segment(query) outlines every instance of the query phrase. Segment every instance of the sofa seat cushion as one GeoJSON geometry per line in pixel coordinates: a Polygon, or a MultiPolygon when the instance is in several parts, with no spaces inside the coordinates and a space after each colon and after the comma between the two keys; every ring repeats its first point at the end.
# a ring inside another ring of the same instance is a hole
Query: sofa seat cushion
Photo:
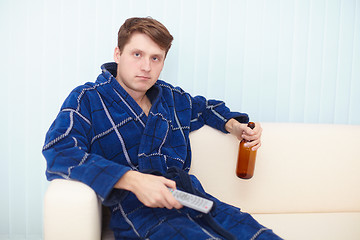
{"type": "Polygon", "coordinates": [[[294,240],[320,240],[318,239],[335,240],[343,239],[350,240],[360,240],[360,212],[348,212],[346,213],[303,213],[281,214],[253,214],[253,217],[265,226],[272,229],[277,234],[285,239],[294,240]]]}

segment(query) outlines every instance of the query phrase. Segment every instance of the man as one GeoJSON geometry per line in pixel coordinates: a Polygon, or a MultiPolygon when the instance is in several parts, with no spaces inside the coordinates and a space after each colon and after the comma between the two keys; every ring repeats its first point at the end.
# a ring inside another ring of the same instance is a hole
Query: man
{"type": "Polygon", "coordinates": [[[249,215],[234,207],[221,202],[204,191],[196,177],[188,175],[191,159],[189,133],[207,124],[224,132],[229,132],[240,139],[253,140],[247,144],[255,150],[260,147],[261,127],[258,123],[253,130],[246,127],[248,116],[243,113],[231,112],[221,101],[207,100],[202,96],[193,97],[184,91],[158,79],[173,38],[166,28],[156,20],[149,18],[132,18],[125,21],[118,33],[118,45],[113,53],[115,62],[102,65],[102,72],[95,83],[88,83],[73,90],[65,101],[59,114],[47,133],[43,154],[47,160],[47,176],[49,180],[61,178],[78,180],[92,187],[103,203],[110,208],[112,213],[111,224],[116,239],[281,239],[269,230],[260,225],[249,215]],[[209,214],[203,214],[197,211],[184,207],[173,197],[168,188],[178,188],[214,200],[215,206],[209,214]]]}

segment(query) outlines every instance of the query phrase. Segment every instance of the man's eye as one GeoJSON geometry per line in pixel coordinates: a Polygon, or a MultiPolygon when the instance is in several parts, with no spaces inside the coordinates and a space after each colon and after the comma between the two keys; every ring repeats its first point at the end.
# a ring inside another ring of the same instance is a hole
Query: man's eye
{"type": "Polygon", "coordinates": [[[140,57],[140,53],[134,53],[135,58],[136,57],[140,57]]]}
{"type": "Polygon", "coordinates": [[[160,60],[156,57],[151,58],[154,60],[152,61],[156,61],[160,60]]]}

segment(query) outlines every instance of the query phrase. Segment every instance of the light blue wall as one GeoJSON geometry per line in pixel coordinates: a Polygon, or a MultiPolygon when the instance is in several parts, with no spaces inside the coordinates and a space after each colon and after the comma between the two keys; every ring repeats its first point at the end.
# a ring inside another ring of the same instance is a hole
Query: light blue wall
{"type": "Polygon", "coordinates": [[[180,85],[191,93],[225,100],[231,108],[249,113],[254,121],[323,123],[340,124],[360,124],[360,0],[354,0],[193,0],[175,1],[157,0],[127,1],[111,0],[0,0],[0,57],[1,89],[0,99],[1,153],[0,184],[1,189],[0,210],[0,239],[40,239],[42,235],[42,200],[47,184],[45,180],[45,161],[41,154],[44,136],[67,94],[76,86],[87,81],[93,81],[99,73],[101,64],[112,60],[118,29],[125,19],[132,16],[151,16],[163,22],[176,37],[161,77],[173,84],[180,85]]]}

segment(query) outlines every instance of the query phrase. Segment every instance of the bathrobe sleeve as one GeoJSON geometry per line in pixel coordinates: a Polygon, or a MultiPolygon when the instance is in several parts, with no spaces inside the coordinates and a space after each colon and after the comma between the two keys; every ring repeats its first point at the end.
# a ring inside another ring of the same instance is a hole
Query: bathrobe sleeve
{"type": "Polygon", "coordinates": [[[103,201],[109,196],[113,189],[114,184],[121,178],[124,173],[131,169],[130,167],[121,165],[108,160],[101,156],[96,154],[90,153],[91,144],[91,116],[89,100],[84,96],[79,104],[79,92],[75,91],[70,94],[63,105],[60,112],[48,131],[46,135],[45,144],[43,148],[43,154],[47,161],[47,166],[46,175],[48,180],[52,180],[58,178],[78,180],[90,186],[103,201]]]}
{"type": "Polygon", "coordinates": [[[192,107],[192,117],[190,127],[190,131],[196,130],[200,128],[204,125],[208,125],[225,133],[228,133],[225,128],[225,124],[232,118],[236,119],[242,123],[246,123],[250,120],[246,113],[232,112],[230,110],[225,104],[224,102],[216,100],[208,100],[201,96],[197,96],[195,97],[191,97],[192,107]]]}

